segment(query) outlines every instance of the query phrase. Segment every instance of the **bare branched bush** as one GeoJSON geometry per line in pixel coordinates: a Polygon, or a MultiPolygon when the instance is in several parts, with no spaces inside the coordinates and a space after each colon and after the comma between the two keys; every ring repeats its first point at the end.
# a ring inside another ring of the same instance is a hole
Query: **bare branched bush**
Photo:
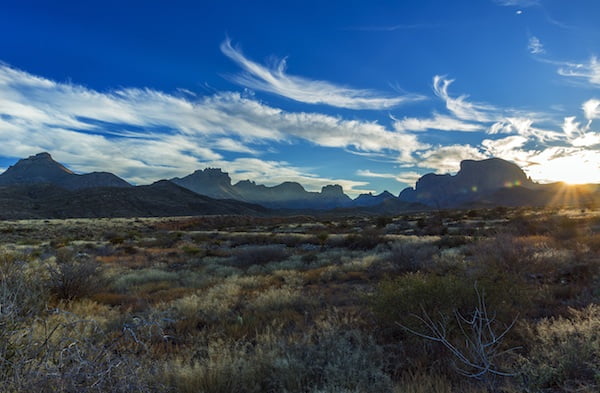
{"type": "Polygon", "coordinates": [[[456,335],[451,333],[449,329],[450,325],[448,319],[453,318],[445,313],[433,318],[424,308],[419,315],[412,314],[420,323],[423,327],[420,331],[399,323],[402,328],[409,332],[422,338],[442,344],[452,355],[455,361],[455,368],[458,373],[466,377],[484,381],[492,388],[496,377],[511,377],[517,374],[503,370],[499,364],[505,356],[517,348],[505,348],[502,341],[515,324],[516,318],[508,325],[500,326],[494,315],[489,313],[484,296],[475,287],[477,296],[477,306],[468,316],[458,311],[454,310],[454,318],[458,327],[460,334],[456,335]]]}

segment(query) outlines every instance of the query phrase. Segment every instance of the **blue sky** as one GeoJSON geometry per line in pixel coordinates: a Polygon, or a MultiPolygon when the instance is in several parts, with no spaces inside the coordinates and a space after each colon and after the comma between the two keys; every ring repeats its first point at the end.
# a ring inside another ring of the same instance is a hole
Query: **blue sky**
{"type": "Polygon", "coordinates": [[[215,2],[181,1],[34,1],[0,2],[0,169],[22,158],[45,150],[77,172],[108,170],[138,185],[185,174],[207,167],[222,167],[236,181],[250,178],[270,186],[286,180],[298,181],[312,191],[331,183],[341,184],[350,195],[387,190],[396,193],[427,172],[455,173],[462,159],[504,158],[517,163],[536,181],[600,182],[600,4],[597,0],[313,1],[294,2],[254,1],[215,2]]]}

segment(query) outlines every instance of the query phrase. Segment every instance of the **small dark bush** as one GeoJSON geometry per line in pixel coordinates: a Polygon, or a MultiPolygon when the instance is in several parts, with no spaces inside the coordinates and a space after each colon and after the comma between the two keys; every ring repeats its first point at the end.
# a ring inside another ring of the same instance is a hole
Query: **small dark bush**
{"type": "Polygon", "coordinates": [[[77,298],[88,296],[94,293],[102,286],[101,279],[101,265],[85,254],[75,254],[70,250],[58,250],[55,265],[48,265],[49,280],[47,284],[49,291],[59,299],[71,300],[77,298]]]}
{"type": "Polygon", "coordinates": [[[348,235],[345,239],[345,246],[350,249],[355,250],[369,250],[374,248],[378,245],[384,243],[384,239],[380,230],[374,229],[366,229],[357,234],[352,234],[348,235]]]}
{"type": "Polygon", "coordinates": [[[244,268],[258,264],[264,264],[284,260],[289,256],[285,246],[281,245],[269,245],[267,246],[251,246],[239,247],[235,249],[232,264],[237,267],[244,268]]]}
{"type": "Polygon", "coordinates": [[[390,259],[393,265],[397,270],[407,272],[414,272],[420,270],[429,265],[431,265],[433,257],[438,251],[437,247],[430,244],[408,243],[402,243],[398,242],[391,245],[390,259]]]}
{"type": "Polygon", "coordinates": [[[440,248],[453,248],[462,246],[470,243],[472,241],[468,237],[459,235],[460,236],[444,235],[435,243],[440,248]]]}

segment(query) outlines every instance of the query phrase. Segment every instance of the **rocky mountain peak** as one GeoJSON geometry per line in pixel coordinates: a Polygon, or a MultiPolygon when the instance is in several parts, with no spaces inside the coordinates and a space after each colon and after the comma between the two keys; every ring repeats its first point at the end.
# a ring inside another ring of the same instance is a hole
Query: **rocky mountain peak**
{"type": "Polygon", "coordinates": [[[77,189],[99,187],[130,187],[129,183],[110,173],[102,172],[96,172],[80,175],[73,172],[58,162],[54,160],[50,154],[46,152],[42,152],[24,159],[19,160],[15,165],[9,167],[4,173],[0,174],[0,185],[33,184],[51,184],[69,189],[77,189]]]}
{"type": "Polygon", "coordinates": [[[50,183],[59,178],[63,178],[74,173],[53,159],[49,153],[43,152],[18,161],[15,165],[11,166],[1,175],[5,182],[18,183],[50,183]]]}
{"type": "Polygon", "coordinates": [[[340,197],[345,195],[343,191],[343,187],[340,185],[335,184],[337,185],[329,185],[323,186],[321,190],[321,194],[324,196],[340,196],[340,197]]]}
{"type": "Polygon", "coordinates": [[[210,182],[214,184],[226,184],[231,185],[231,179],[228,173],[223,171],[219,168],[207,168],[203,170],[196,170],[192,175],[188,175],[199,181],[205,181],[210,182]]]}

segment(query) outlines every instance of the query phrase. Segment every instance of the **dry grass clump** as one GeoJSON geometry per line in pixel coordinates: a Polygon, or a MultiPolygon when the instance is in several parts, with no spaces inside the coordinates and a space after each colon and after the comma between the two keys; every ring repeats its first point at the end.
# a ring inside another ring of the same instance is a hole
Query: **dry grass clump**
{"type": "Polygon", "coordinates": [[[600,389],[600,305],[591,305],[581,310],[571,309],[568,317],[546,318],[538,322],[530,323],[523,327],[526,337],[529,350],[526,356],[522,356],[519,361],[523,383],[531,391],[563,391],[596,392],[600,389]]]}
{"type": "Polygon", "coordinates": [[[470,384],[466,382],[460,384],[456,387],[456,383],[443,374],[433,372],[414,370],[410,370],[403,373],[395,387],[392,393],[486,393],[490,392],[487,388],[470,384]]]}
{"type": "Polygon", "coordinates": [[[242,286],[234,282],[226,282],[216,285],[204,291],[173,301],[172,306],[179,313],[181,318],[188,319],[194,319],[201,318],[215,321],[224,317],[240,301],[240,297],[242,293],[242,286]]]}
{"type": "Polygon", "coordinates": [[[202,345],[202,349],[193,360],[179,359],[166,363],[162,378],[179,392],[332,392],[390,392],[392,388],[391,379],[385,374],[382,349],[369,337],[357,330],[325,330],[309,331],[299,337],[287,337],[281,332],[271,330],[257,336],[254,343],[243,341],[231,341],[215,338],[202,345]]]}
{"type": "Polygon", "coordinates": [[[171,272],[155,268],[149,268],[134,271],[120,276],[114,281],[113,286],[116,290],[122,292],[134,287],[150,283],[163,282],[174,282],[178,280],[180,276],[177,272],[171,272]]]}

